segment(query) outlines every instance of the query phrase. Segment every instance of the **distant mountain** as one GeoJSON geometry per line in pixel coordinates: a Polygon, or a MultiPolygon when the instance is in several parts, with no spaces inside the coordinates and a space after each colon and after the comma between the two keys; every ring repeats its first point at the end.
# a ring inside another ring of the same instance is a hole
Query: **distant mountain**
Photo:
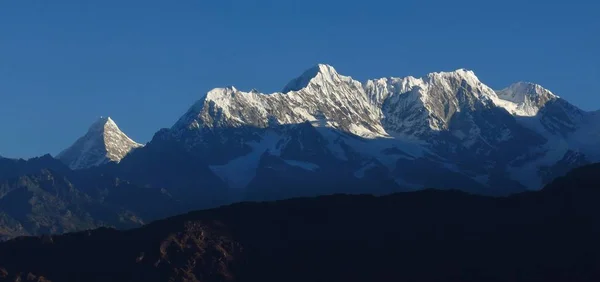
{"type": "Polygon", "coordinates": [[[64,173],[70,172],[70,169],[65,164],[54,158],[51,155],[47,154],[40,157],[32,158],[28,160],[18,159],[12,159],[0,157],[0,179],[4,180],[38,172],[45,169],[57,172],[64,173]]]}
{"type": "Polygon", "coordinates": [[[597,203],[600,199],[600,167],[595,165],[582,168],[558,179],[541,191],[521,193],[508,197],[489,197],[470,195],[462,192],[429,190],[378,197],[368,195],[340,195],[295,199],[276,202],[242,203],[216,209],[189,213],[155,222],[136,230],[118,231],[107,228],[58,236],[20,238],[0,244],[0,281],[304,281],[562,281],[597,281],[600,277],[600,209],[597,203]]]}
{"type": "Polygon", "coordinates": [[[24,161],[0,158],[0,240],[25,235],[52,234],[77,231],[106,226],[121,228],[130,228],[186,210],[179,208],[177,202],[161,190],[142,188],[120,179],[99,174],[71,170],[59,161],[49,156],[24,161]]]}
{"type": "Polygon", "coordinates": [[[120,162],[131,150],[144,146],[141,144],[137,143],[131,139],[124,133],[120,130],[116,123],[109,117],[101,117],[91,126],[86,134],[75,142],[72,146],[60,153],[57,158],[64,162],[72,169],[83,169],[101,165],[110,162],[120,162]]]}

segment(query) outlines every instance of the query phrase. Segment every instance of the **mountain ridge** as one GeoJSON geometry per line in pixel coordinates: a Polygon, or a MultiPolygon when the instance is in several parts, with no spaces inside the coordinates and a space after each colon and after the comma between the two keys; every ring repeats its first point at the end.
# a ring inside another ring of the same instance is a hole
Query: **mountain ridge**
{"type": "MultiPolygon", "coordinates": [[[[424,144],[421,150],[448,159],[450,163],[464,163],[459,155],[466,153],[480,163],[471,165],[474,169],[483,162],[493,159],[493,155],[504,155],[503,159],[526,157],[532,147],[541,147],[551,139],[564,139],[578,129],[578,124],[590,114],[573,106],[539,85],[523,83],[516,83],[500,91],[495,91],[480,81],[473,71],[464,69],[447,72],[434,72],[420,78],[410,77],[401,78],[393,77],[368,80],[363,83],[338,73],[331,65],[318,64],[291,81],[279,92],[264,94],[255,91],[245,92],[233,87],[212,89],[192,106],[170,129],[171,138],[182,141],[191,150],[209,150],[211,145],[208,137],[232,143],[249,141],[261,143],[262,135],[269,136],[285,134],[278,127],[308,122],[324,134],[328,131],[347,133],[379,143],[378,139],[398,139],[397,148],[411,147],[415,144],[424,144]],[[570,108],[572,113],[565,115],[563,109],[570,108]],[[224,131],[236,131],[235,135],[227,135],[224,131]],[[507,146],[516,147],[503,150],[507,146]]],[[[335,140],[327,140],[329,149],[343,159],[347,157],[339,142],[351,142],[335,136],[335,140]]],[[[241,145],[240,153],[234,156],[239,158],[249,151],[251,146],[241,145]]],[[[543,183],[527,184],[530,189],[540,188],[543,183]]],[[[543,165],[559,161],[561,156],[557,156],[543,165]]],[[[278,144],[285,144],[287,139],[282,135],[278,144]]],[[[382,159],[381,154],[365,156],[382,159]]],[[[365,151],[365,148],[351,148],[355,151],[365,151]]],[[[535,175],[537,167],[528,172],[535,175]]],[[[561,154],[566,154],[570,145],[561,154]]],[[[270,152],[278,151],[271,147],[270,152]]],[[[391,164],[388,169],[395,170],[391,164]]]]}

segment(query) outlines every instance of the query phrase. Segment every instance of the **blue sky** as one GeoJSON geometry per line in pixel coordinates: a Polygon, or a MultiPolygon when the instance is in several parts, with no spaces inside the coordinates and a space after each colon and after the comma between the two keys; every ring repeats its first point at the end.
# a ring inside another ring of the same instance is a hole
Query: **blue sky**
{"type": "Polygon", "coordinates": [[[111,116],[129,136],[140,142],[147,142],[159,128],[171,126],[202,94],[214,87],[233,85],[244,90],[255,88],[263,92],[279,91],[288,81],[316,63],[330,63],[341,73],[362,80],[387,76],[423,75],[429,72],[463,68],[472,69],[483,82],[494,88],[502,88],[515,81],[534,81],[587,110],[600,109],[600,20],[597,14],[600,7],[595,1],[377,1],[280,0],[266,1],[208,1],[192,0],[164,1],[110,0],[0,1],[0,155],[11,157],[30,157],[47,153],[55,154],[75,141],[99,115],[111,116]]]}

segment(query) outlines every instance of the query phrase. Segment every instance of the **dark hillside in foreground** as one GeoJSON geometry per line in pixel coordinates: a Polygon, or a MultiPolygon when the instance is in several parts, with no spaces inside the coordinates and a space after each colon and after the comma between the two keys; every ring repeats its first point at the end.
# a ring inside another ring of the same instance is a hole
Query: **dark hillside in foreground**
{"type": "Polygon", "coordinates": [[[242,203],[211,210],[194,212],[159,221],[134,230],[124,231],[105,229],[48,237],[24,237],[0,244],[0,281],[62,281],[597,281],[600,277],[600,196],[600,165],[581,168],[555,181],[541,192],[524,193],[505,198],[497,198],[469,195],[461,192],[430,190],[379,197],[362,195],[338,195],[259,203],[242,203]]]}

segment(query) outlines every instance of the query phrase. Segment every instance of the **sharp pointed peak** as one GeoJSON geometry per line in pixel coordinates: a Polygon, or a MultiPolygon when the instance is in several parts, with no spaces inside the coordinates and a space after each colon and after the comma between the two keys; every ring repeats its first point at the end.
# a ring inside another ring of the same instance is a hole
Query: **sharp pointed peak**
{"type": "Polygon", "coordinates": [[[306,70],[298,77],[289,82],[284,88],[281,92],[286,93],[292,91],[298,91],[304,88],[309,85],[311,81],[317,79],[320,81],[333,81],[340,78],[341,76],[333,66],[327,64],[319,63],[306,70]]]}
{"type": "Polygon", "coordinates": [[[105,124],[110,122],[113,123],[115,122],[108,116],[99,116],[94,123],[97,124],[105,124]]]}
{"type": "Polygon", "coordinates": [[[120,131],[120,130],[116,123],[111,117],[107,116],[99,116],[101,117],[97,118],[95,122],[90,126],[89,131],[92,132],[100,131],[104,131],[108,128],[115,129],[120,131]]]}
{"type": "Polygon", "coordinates": [[[124,132],[122,132],[116,124],[113,119],[107,116],[101,116],[91,125],[87,133],[78,139],[69,147],[57,155],[57,158],[73,169],[78,169],[87,168],[100,165],[109,162],[118,162],[133,149],[144,146],[129,138],[124,132]]]}
{"type": "Polygon", "coordinates": [[[335,68],[331,65],[322,63],[319,63],[304,71],[305,72],[301,75],[304,76],[314,77],[320,74],[321,75],[325,77],[328,77],[339,76],[339,74],[335,68]]]}
{"type": "Polygon", "coordinates": [[[322,63],[319,63],[317,64],[308,70],[307,71],[311,70],[317,71],[321,73],[338,74],[335,68],[331,65],[322,63]]]}

